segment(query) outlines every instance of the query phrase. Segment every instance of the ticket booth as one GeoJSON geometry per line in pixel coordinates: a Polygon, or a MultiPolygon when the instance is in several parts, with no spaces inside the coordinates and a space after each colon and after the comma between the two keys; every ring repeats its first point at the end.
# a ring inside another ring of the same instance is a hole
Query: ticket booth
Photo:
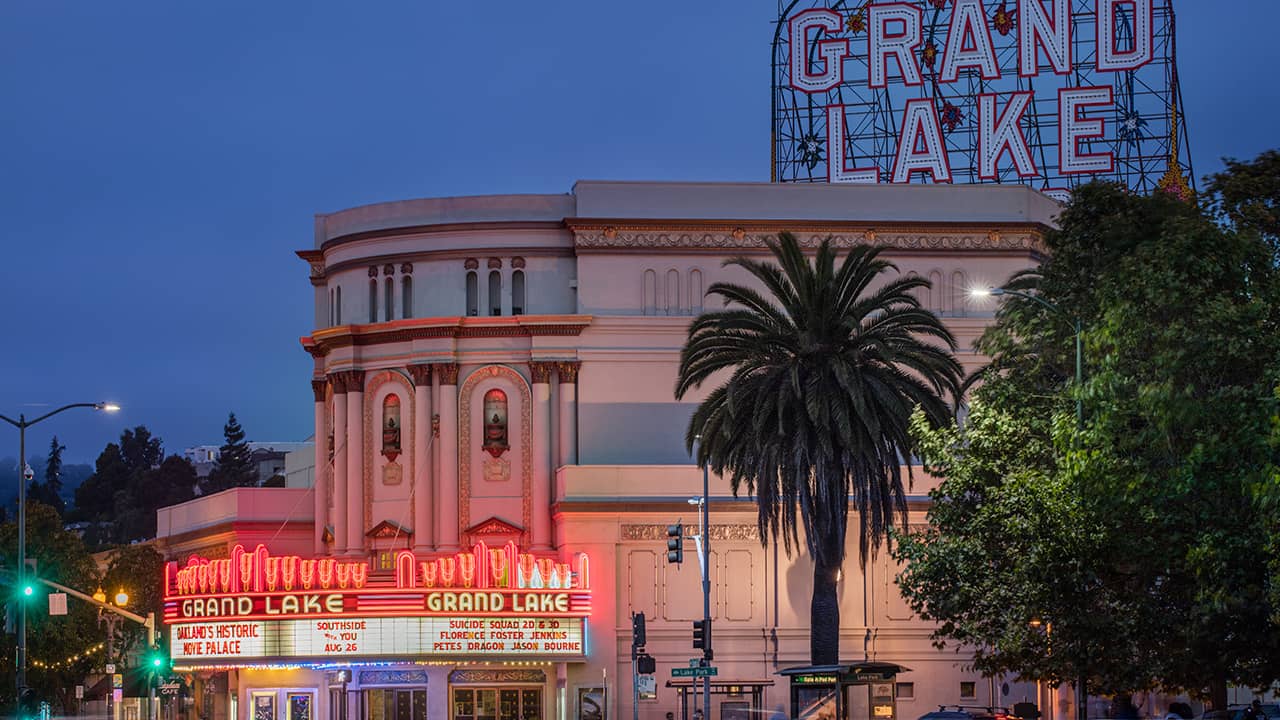
{"type": "Polygon", "coordinates": [[[894,663],[876,662],[860,662],[842,665],[812,666],[785,669],[779,673],[790,680],[790,717],[794,720],[897,720],[894,686],[897,674],[910,670],[894,663]]]}

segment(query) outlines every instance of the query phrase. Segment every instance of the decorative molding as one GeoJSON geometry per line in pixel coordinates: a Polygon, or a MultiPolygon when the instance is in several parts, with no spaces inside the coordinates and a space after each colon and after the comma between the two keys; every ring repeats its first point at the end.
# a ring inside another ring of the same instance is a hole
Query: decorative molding
{"type": "Polygon", "coordinates": [[[464,269],[469,270],[473,270],[478,269],[479,265],[478,259],[469,257],[464,260],[464,269]]]}
{"type": "Polygon", "coordinates": [[[710,250],[763,250],[783,229],[794,232],[803,248],[816,249],[824,239],[830,238],[833,248],[840,249],[876,244],[892,249],[910,251],[1047,252],[1041,227],[1033,224],[999,224],[991,225],[947,223],[876,227],[866,223],[831,224],[827,223],[772,221],[748,228],[712,221],[704,223],[676,222],[635,223],[628,225],[606,225],[577,221],[569,223],[575,238],[575,246],[580,249],[654,250],[669,249],[710,250]]]}
{"type": "Polygon", "coordinates": [[[514,257],[511,261],[512,268],[517,269],[522,269],[526,267],[526,260],[522,257],[514,257]]]}
{"type": "MultiPolygon", "coordinates": [[[[401,407],[412,408],[413,387],[406,375],[397,370],[385,370],[378,373],[370,380],[363,399],[362,418],[364,447],[356,450],[362,453],[363,481],[364,489],[363,506],[364,528],[372,527],[372,513],[375,457],[381,457],[381,423],[374,424],[374,412],[381,412],[382,404],[377,398],[377,392],[384,384],[393,383],[403,394],[401,407]]],[[[401,438],[413,438],[415,418],[412,411],[402,414],[401,438]]],[[[405,466],[412,468],[414,461],[412,440],[406,446],[409,451],[405,455],[405,466]]],[[[348,478],[349,484],[354,479],[348,478]]]]}
{"type": "Polygon", "coordinates": [[[406,368],[412,380],[415,387],[425,387],[430,388],[432,384],[433,365],[428,363],[410,365],[406,368]]]}
{"type": "Polygon", "coordinates": [[[400,265],[400,272],[403,274],[412,274],[413,270],[413,264],[410,262],[405,262],[400,265]]]}
{"type": "Polygon", "coordinates": [[[559,382],[576,384],[578,380],[578,376],[581,366],[581,361],[560,361],[556,363],[559,382]]]}
{"type": "Polygon", "coordinates": [[[341,388],[341,392],[349,393],[358,392],[363,392],[365,376],[364,370],[346,370],[330,374],[330,379],[335,382],[335,386],[341,388]]]}
{"type": "MultiPolygon", "coordinates": [[[[532,484],[531,466],[532,462],[531,424],[532,400],[530,386],[518,372],[505,365],[487,365],[476,370],[470,374],[458,392],[458,456],[459,530],[471,525],[470,517],[471,475],[471,418],[472,396],[477,385],[484,381],[501,377],[515,385],[521,397],[520,428],[521,447],[522,521],[525,528],[532,528],[531,488],[532,484]]],[[[528,542],[530,534],[526,532],[522,540],[528,542]]]]}
{"type": "Polygon", "coordinates": [[[459,669],[451,672],[449,676],[449,682],[462,684],[489,683],[524,683],[541,684],[546,682],[545,671],[530,669],[459,669]]]}
{"type": "Polygon", "coordinates": [[[383,266],[383,275],[388,276],[393,275],[395,271],[395,267],[394,264],[388,263],[383,266]]]}
{"type": "Polygon", "coordinates": [[[309,267],[309,278],[312,285],[317,287],[325,285],[327,281],[323,252],[318,250],[301,250],[294,253],[300,258],[308,263],[309,267]]]}
{"type": "Polygon", "coordinates": [[[542,384],[549,383],[552,371],[556,366],[556,362],[530,361],[529,365],[532,383],[537,384],[542,384]]]}
{"type": "Polygon", "coordinates": [[[316,358],[323,357],[334,349],[443,338],[553,337],[577,337],[592,322],[589,316],[572,315],[568,316],[511,316],[499,318],[477,318],[465,317],[405,319],[373,324],[345,325],[318,330],[311,336],[302,338],[301,343],[306,351],[316,358]]]}
{"type": "Polygon", "coordinates": [[[365,533],[366,537],[377,539],[381,539],[401,537],[413,537],[413,530],[404,527],[393,521],[384,519],[365,533]]]}
{"type": "Polygon", "coordinates": [[[377,266],[370,266],[368,269],[368,277],[372,278],[376,278],[378,274],[378,270],[377,266]]]}
{"type": "Polygon", "coordinates": [[[434,363],[439,379],[440,385],[457,385],[457,380],[460,366],[456,363],[434,363]]]}
{"type": "MultiPolygon", "coordinates": [[[[760,538],[759,529],[757,525],[736,524],[732,525],[711,525],[709,533],[712,540],[729,541],[753,541],[758,542],[760,538]]],[[[621,540],[665,540],[667,525],[648,524],[624,524],[621,528],[621,540]]],[[[696,534],[698,528],[694,525],[689,525],[684,528],[687,537],[696,534]]]]}
{"type": "Polygon", "coordinates": [[[495,257],[489,257],[487,261],[487,269],[501,269],[503,264],[501,258],[495,257]]]}
{"type": "Polygon", "coordinates": [[[318,403],[322,403],[326,400],[329,383],[328,379],[324,377],[314,377],[311,381],[311,386],[313,390],[314,402],[318,403]]]}
{"type": "Polygon", "coordinates": [[[371,685],[414,684],[425,685],[428,681],[428,673],[424,670],[361,670],[358,675],[360,684],[364,686],[371,685]]]}

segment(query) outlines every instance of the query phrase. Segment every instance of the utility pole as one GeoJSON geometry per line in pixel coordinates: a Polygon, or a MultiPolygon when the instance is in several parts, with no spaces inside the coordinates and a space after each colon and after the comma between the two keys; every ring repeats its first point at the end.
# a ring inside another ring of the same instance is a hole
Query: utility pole
{"type": "MultiPolygon", "coordinates": [[[[712,638],[712,626],[710,612],[709,545],[709,479],[708,468],[705,461],[700,461],[702,472],[702,490],[700,520],[700,540],[699,545],[703,598],[703,631],[705,635],[705,641],[703,649],[703,665],[710,667],[713,659],[712,638]]],[[[710,675],[702,675],[703,693],[703,720],[711,720],[710,707],[710,675]]],[[[702,439],[698,435],[695,453],[699,453],[702,439]]]]}

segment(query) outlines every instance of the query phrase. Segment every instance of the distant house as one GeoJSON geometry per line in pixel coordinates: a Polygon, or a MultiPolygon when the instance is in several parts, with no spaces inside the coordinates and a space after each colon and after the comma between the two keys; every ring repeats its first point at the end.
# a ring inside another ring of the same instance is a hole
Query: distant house
{"type": "MultiPolygon", "coordinates": [[[[250,441],[248,445],[251,453],[251,458],[257,469],[257,476],[259,485],[275,475],[285,475],[286,471],[285,457],[287,453],[310,450],[313,446],[313,442],[260,442],[250,441]]],[[[210,474],[216,465],[220,449],[220,445],[200,445],[183,450],[183,456],[195,466],[198,478],[205,478],[210,474]]]]}

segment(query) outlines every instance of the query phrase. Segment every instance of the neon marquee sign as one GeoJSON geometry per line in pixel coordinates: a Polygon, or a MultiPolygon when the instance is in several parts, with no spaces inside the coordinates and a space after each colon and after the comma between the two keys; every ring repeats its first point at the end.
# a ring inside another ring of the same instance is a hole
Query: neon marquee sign
{"type": "Polygon", "coordinates": [[[966,182],[1015,182],[1062,194],[1080,182],[1096,178],[1115,180],[1141,191],[1188,192],[1189,157],[1178,138],[1185,132],[1177,86],[1173,0],[791,0],[778,20],[773,47],[773,180],[781,181],[853,183],[966,182]]]}
{"type": "Polygon", "coordinates": [[[435,657],[579,658],[585,655],[585,619],[590,613],[589,564],[585,554],[576,554],[571,563],[521,552],[513,542],[495,549],[478,542],[470,551],[423,560],[406,550],[396,554],[394,571],[383,574],[371,573],[367,562],[328,558],[274,557],[260,544],[252,553],[237,545],[225,559],[190,558],[183,567],[171,562],[165,568],[165,621],[170,625],[171,651],[176,664],[189,667],[224,664],[307,660],[321,662],[354,658],[435,657]]]}

